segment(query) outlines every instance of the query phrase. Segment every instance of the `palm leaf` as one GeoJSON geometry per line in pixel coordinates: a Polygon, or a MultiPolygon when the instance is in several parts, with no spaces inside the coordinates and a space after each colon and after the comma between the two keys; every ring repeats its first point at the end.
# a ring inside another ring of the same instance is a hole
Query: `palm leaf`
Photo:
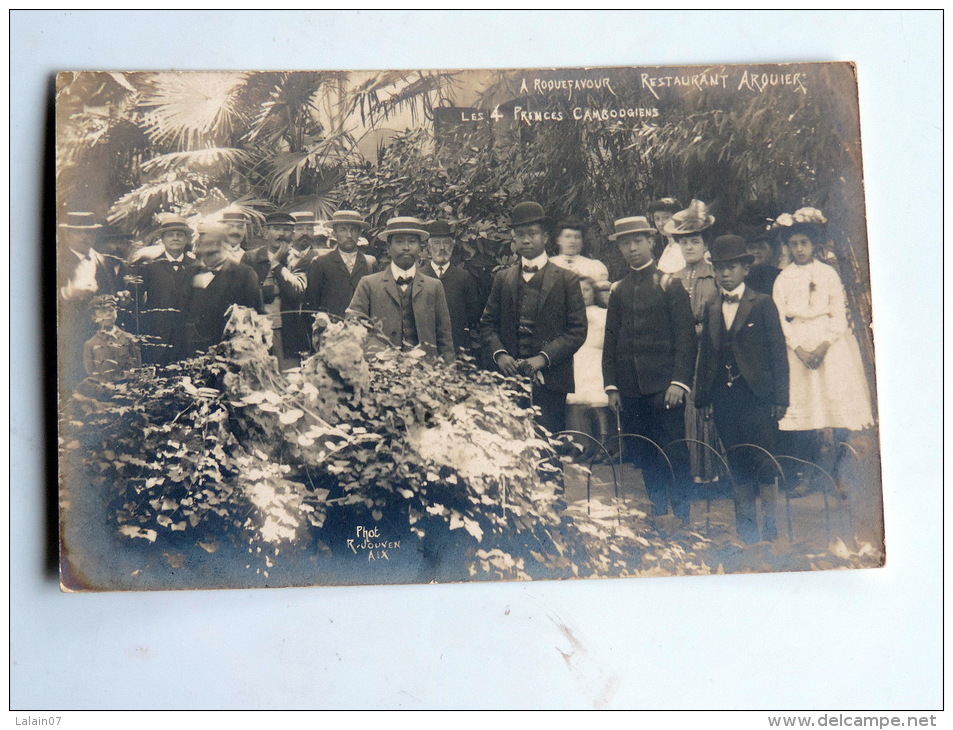
{"type": "Polygon", "coordinates": [[[250,161],[250,153],[244,150],[236,148],[210,147],[202,149],[168,153],[160,155],[142,163],[141,170],[146,173],[165,173],[175,169],[186,169],[198,172],[203,172],[216,176],[224,174],[250,161]]]}
{"type": "Polygon", "coordinates": [[[174,146],[180,149],[187,149],[224,140],[231,132],[233,123],[237,115],[236,94],[247,75],[242,73],[204,72],[192,73],[159,74],[154,80],[149,91],[141,101],[140,106],[145,112],[144,123],[150,137],[155,144],[174,146]]]}

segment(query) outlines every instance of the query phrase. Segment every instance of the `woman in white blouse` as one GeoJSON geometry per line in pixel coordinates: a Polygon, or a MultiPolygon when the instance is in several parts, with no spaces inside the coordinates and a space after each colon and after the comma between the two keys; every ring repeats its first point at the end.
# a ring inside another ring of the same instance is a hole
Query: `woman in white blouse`
{"type": "Polygon", "coordinates": [[[585,224],[577,218],[569,218],[558,223],[556,243],[559,254],[551,258],[554,264],[574,272],[582,278],[588,278],[595,282],[608,281],[609,275],[606,265],[600,261],[582,255],[584,244],[583,230],[585,224]]]}

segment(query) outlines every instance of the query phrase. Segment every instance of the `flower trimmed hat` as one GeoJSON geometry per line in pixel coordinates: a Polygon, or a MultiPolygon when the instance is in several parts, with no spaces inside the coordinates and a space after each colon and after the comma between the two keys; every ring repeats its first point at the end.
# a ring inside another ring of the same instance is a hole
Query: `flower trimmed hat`
{"type": "Polygon", "coordinates": [[[667,236],[692,235],[708,229],[715,223],[715,217],[710,214],[708,207],[705,203],[694,198],[687,208],[676,213],[672,217],[663,227],[662,233],[667,236]]]}

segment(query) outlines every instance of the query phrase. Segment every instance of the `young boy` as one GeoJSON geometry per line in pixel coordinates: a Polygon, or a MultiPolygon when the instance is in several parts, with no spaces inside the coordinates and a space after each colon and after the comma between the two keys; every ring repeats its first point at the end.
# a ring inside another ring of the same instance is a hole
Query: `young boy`
{"type": "Polygon", "coordinates": [[[117,314],[116,299],[108,294],[95,297],[91,304],[92,317],[99,329],[84,345],[83,360],[87,375],[97,380],[112,381],[119,379],[130,369],[142,366],[140,348],[134,337],[116,326],[117,314]]]}
{"type": "Polygon", "coordinates": [[[741,236],[727,235],[715,239],[710,254],[721,296],[706,309],[695,387],[696,404],[707,418],[714,417],[716,427],[726,449],[735,484],[736,529],[740,538],[747,543],[777,539],[776,508],[778,489],[773,463],[763,452],[750,446],[732,447],[751,443],[770,453],[775,451],[777,424],[789,404],[789,372],[785,342],[778,313],[772,298],[744,285],[753,261],[741,236]],[[760,485],[764,517],[763,534],[759,533],[756,502],[760,485]]]}

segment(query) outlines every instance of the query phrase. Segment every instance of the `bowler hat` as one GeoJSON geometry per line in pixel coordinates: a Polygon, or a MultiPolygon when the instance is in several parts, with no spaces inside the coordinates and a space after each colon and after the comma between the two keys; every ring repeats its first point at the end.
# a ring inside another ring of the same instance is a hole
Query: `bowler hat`
{"type": "Polygon", "coordinates": [[[296,225],[306,225],[310,224],[312,225],[316,223],[316,217],[314,213],[310,211],[297,211],[290,214],[296,225]]]}
{"type": "Polygon", "coordinates": [[[66,222],[58,224],[60,228],[79,230],[87,230],[91,231],[100,229],[102,226],[95,221],[95,215],[90,212],[66,212],[66,222]]]}
{"type": "Polygon", "coordinates": [[[357,225],[363,228],[367,228],[369,224],[362,218],[360,214],[355,211],[349,210],[338,210],[333,213],[331,218],[326,224],[333,229],[335,225],[347,223],[357,225]]]}
{"type": "Polygon", "coordinates": [[[510,228],[515,228],[524,225],[539,223],[546,227],[550,227],[554,223],[553,219],[547,216],[542,206],[538,203],[534,201],[524,201],[514,206],[511,216],[510,228]]]}
{"type": "Polygon", "coordinates": [[[714,241],[711,248],[711,262],[713,265],[737,260],[746,263],[750,264],[754,261],[754,257],[747,252],[745,239],[740,236],[729,234],[717,237],[714,241]]]}
{"type": "Polygon", "coordinates": [[[615,220],[614,225],[614,233],[608,236],[610,241],[615,241],[621,237],[628,234],[645,233],[654,233],[655,229],[644,216],[634,216],[615,220]]]}
{"type": "Polygon", "coordinates": [[[452,237],[452,231],[450,226],[445,220],[436,220],[431,222],[426,226],[430,236],[433,237],[452,237]]]}
{"type": "Polygon", "coordinates": [[[707,205],[701,201],[693,199],[687,208],[674,214],[670,220],[663,226],[662,233],[667,236],[688,235],[699,233],[711,227],[715,223],[715,218],[709,212],[707,205]]]}
{"type": "Polygon", "coordinates": [[[278,212],[269,214],[265,219],[265,226],[278,225],[294,225],[296,221],[294,217],[291,214],[278,212]]]}
{"type": "Polygon", "coordinates": [[[420,236],[421,243],[428,239],[430,234],[426,229],[423,223],[419,218],[405,216],[403,217],[395,217],[388,220],[385,229],[378,234],[378,239],[384,241],[388,241],[390,236],[397,234],[407,234],[420,236]]]}
{"type": "Polygon", "coordinates": [[[159,219],[159,225],[155,232],[156,237],[160,238],[165,232],[177,230],[192,234],[191,228],[183,217],[173,214],[163,214],[159,219]]]}

